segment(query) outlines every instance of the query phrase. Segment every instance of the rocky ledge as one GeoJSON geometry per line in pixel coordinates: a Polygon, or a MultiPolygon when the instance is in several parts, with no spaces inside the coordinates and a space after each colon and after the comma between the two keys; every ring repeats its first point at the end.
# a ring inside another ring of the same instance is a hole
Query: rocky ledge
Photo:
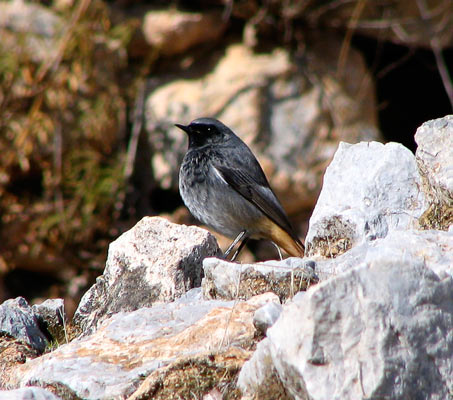
{"type": "Polygon", "coordinates": [[[219,249],[214,237],[203,229],[173,224],[159,217],[145,218],[111,244],[104,273],[84,296],[70,326],[73,340],[64,335],[63,304],[56,299],[31,308],[23,298],[5,301],[0,307],[0,399],[174,399],[179,398],[222,399],[448,399],[453,390],[453,115],[421,125],[415,137],[418,145],[416,155],[397,143],[341,143],[325,174],[323,188],[310,222],[306,257],[252,264],[235,264],[219,259],[219,249]]]}

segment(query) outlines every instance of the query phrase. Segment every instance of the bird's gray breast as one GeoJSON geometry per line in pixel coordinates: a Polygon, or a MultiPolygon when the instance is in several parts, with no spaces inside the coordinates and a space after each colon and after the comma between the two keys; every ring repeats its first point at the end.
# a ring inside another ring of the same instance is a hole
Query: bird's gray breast
{"type": "Polygon", "coordinates": [[[263,215],[258,208],[235,191],[224,179],[220,173],[215,167],[212,161],[217,155],[213,153],[189,150],[184,159],[180,169],[179,186],[181,196],[186,206],[197,219],[220,233],[230,237],[235,237],[243,230],[253,225],[257,218],[263,215]]]}

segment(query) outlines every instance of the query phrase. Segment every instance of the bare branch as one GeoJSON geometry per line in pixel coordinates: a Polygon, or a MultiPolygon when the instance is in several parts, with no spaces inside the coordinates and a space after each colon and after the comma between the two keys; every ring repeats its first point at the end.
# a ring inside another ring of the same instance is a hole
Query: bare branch
{"type": "Polygon", "coordinates": [[[437,33],[432,27],[430,20],[431,14],[424,0],[416,0],[419,11],[422,18],[426,22],[428,27],[428,31],[431,36],[430,43],[431,48],[435,57],[436,62],[438,70],[440,75],[447,95],[449,99],[452,110],[453,110],[453,86],[451,77],[449,72],[442,52],[442,48],[439,41],[439,37],[437,33]]]}

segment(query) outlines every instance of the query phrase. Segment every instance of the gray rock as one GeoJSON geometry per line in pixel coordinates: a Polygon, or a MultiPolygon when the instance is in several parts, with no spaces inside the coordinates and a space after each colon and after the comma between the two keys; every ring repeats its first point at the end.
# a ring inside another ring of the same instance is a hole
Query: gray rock
{"type": "Polygon", "coordinates": [[[250,344],[255,334],[253,323],[253,315],[256,310],[269,300],[274,301],[276,296],[258,296],[246,302],[227,302],[218,300],[204,301],[199,287],[191,290],[171,303],[154,304],[151,308],[141,308],[132,312],[119,312],[103,322],[94,334],[62,345],[52,352],[17,367],[10,381],[12,386],[23,386],[31,383],[42,386],[50,385],[55,388],[64,387],[70,390],[83,399],[101,399],[126,398],[134,392],[146,376],[160,368],[177,362],[182,358],[204,354],[208,357],[214,351],[231,346],[240,346],[242,342],[250,344]]]}
{"type": "Polygon", "coordinates": [[[56,35],[62,27],[62,20],[48,8],[39,4],[25,3],[19,1],[13,2],[6,2],[2,1],[0,4],[0,28],[7,28],[15,32],[30,33],[45,37],[50,38],[56,35]]]}
{"type": "Polygon", "coordinates": [[[385,255],[390,258],[399,259],[409,259],[419,263],[424,263],[442,279],[449,275],[453,277],[453,230],[449,232],[432,230],[426,231],[410,230],[408,231],[392,231],[385,238],[370,242],[366,242],[354,247],[347,252],[333,259],[318,259],[315,263],[315,270],[317,275],[321,281],[337,275],[359,265],[365,265],[373,260],[380,255],[385,255]]]}
{"type": "Polygon", "coordinates": [[[183,53],[188,49],[202,43],[216,41],[224,31],[226,26],[226,22],[222,17],[222,13],[218,11],[206,12],[204,13],[184,12],[171,8],[167,10],[152,10],[146,13],[143,18],[142,30],[145,41],[162,55],[170,56],[183,53]]]}
{"type": "Polygon", "coordinates": [[[253,318],[253,322],[255,327],[260,333],[265,334],[270,327],[276,322],[280,315],[282,311],[282,304],[275,302],[271,302],[266,304],[257,310],[256,311],[253,318]]]}
{"type": "Polygon", "coordinates": [[[245,362],[240,372],[237,383],[238,388],[242,391],[243,396],[243,400],[253,399],[266,400],[294,400],[293,396],[289,395],[275,368],[270,347],[271,343],[268,338],[265,338],[257,344],[256,350],[248,361],[245,362]]]}
{"type": "Polygon", "coordinates": [[[361,243],[385,237],[390,231],[410,229],[418,226],[418,219],[428,206],[421,188],[421,182],[413,154],[405,147],[396,143],[383,144],[375,142],[367,143],[363,142],[353,145],[341,143],[325,174],[323,188],[310,220],[310,226],[306,238],[307,256],[319,255],[327,257],[334,257],[361,243]]]}
{"type": "Polygon", "coordinates": [[[32,309],[36,316],[45,324],[47,329],[55,339],[60,339],[62,335],[64,328],[64,320],[65,316],[64,307],[64,300],[59,298],[55,299],[48,299],[42,303],[33,305],[32,309]]]}
{"type": "Polygon", "coordinates": [[[62,33],[65,26],[63,21],[57,14],[53,13],[50,9],[39,4],[28,3],[20,1],[0,1],[0,32],[4,41],[3,45],[11,45],[15,39],[17,47],[17,39],[18,33],[22,35],[22,41],[23,45],[32,59],[36,62],[42,62],[53,59],[56,55],[58,50],[57,39],[62,33]]]}
{"type": "Polygon", "coordinates": [[[33,312],[47,322],[51,322],[55,324],[62,324],[64,317],[64,300],[60,298],[56,298],[54,299],[48,299],[41,303],[33,305],[32,308],[33,312]]]}
{"type": "Polygon", "coordinates": [[[282,400],[292,400],[293,396],[288,396],[285,388],[279,377],[272,358],[269,339],[266,338],[257,344],[257,348],[250,360],[244,364],[239,375],[237,385],[243,393],[243,399],[248,399],[271,400],[277,399],[282,400]]]}
{"type": "Polygon", "coordinates": [[[58,400],[61,398],[56,396],[52,393],[42,388],[38,387],[27,387],[6,391],[0,390],[0,400],[58,400]]]}
{"type": "Polygon", "coordinates": [[[4,332],[14,337],[27,343],[40,352],[43,352],[48,342],[46,337],[40,328],[38,320],[31,307],[23,297],[18,297],[14,299],[7,300],[0,305],[0,332],[4,332]]]}
{"type": "Polygon", "coordinates": [[[428,121],[419,127],[415,135],[415,140],[417,144],[416,158],[419,169],[423,179],[423,188],[426,195],[431,201],[439,201],[453,207],[453,114],[448,116],[434,120],[428,121]]]}
{"type": "Polygon", "coordinates": [[[220,251],[214,236],[202,228],[174,224],[160,217],[145,217],[132,228],[110,244],[104,275],[98,278],[95,283],[82,298],[74,317],[74,323],[80,327],[84,335],[93,332],[103,320],[115,313],[122,311],[132,311],[160,301],[172,301],[190,289],[201,285],[202,273],[202,260],[206,257],[218,255],[220,251]]]}
{"type": "Polygon", "coordinates": [[[371,248],[362,252],[362,258],[355,267],[315,286],[285,306],[279,319],[268,331],[266,341],[242,369],[239,379],[239,385],[246,395],[252,396],[266,384],[266,380],[275,368],[286,390],[296,399],[312,399],[317,400],[378,398],[401,399],[446,399],[451,395],[453,388],[453,314],[453,280],[447,272],[451,265],[452,236],[442,231],[443,241],[437,244],[433,240],[429,246],[442,248],[448,242],[443,259],[432,249],[417,248],[409,251],[415,240],[420,244],[438,234],[425,232],[416,233],[412,242],[404,242],[404,232],[395,232],[386,238],[362,245],[371,248]],[[400,250],[395,253],[391,235],[395,242],[397,235],[400,250]],[[436,273],[429,267],[440,262],[436,273]],[[411,257],[418,251],[419,257],[411,257]]]}
{"type": "Polygon", "coordinates": [[[248,299],[256,295],[268,292],[273,292],[283,301],[291,297],[300,290],[305,290],[311,284],[317,282],[317,277],[314,273],[313,268],[314,264],[311,260],[307,260],[299,258],[290,258],[280,261],[269,261],[252,264],[245,264],[233,263],[217,258],[208,258],[203,261],[203,267],[205,276],[202,283],[203,293],[206,298],[215,298],[231,300],[236,299],[248,299]]]}

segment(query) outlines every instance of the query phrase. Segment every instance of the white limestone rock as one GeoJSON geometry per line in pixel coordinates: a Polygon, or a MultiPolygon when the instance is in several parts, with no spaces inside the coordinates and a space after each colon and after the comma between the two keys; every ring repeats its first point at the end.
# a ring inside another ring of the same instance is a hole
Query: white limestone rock
{"type": "Polygon", "coordinates": [[[110,244],[104,274],[97,278],[96,282],[84,295],[74,316],[74,323],[81,328],[83,335],[91,333],[99,326],[101,322],[113,314],[122,311],[133,311],[160,301],[172,301],[192,288],[200,286],[203,273],[202,260],[206,257],[219,255],[220,253],[215,237],[205,230],[197,227],[174,224],[161,217],[145,217],[132,228],[110,244]]]}
{"type": "Polygon", "coordinates": [[[266,304],[257,310],[254,315],[253,320],[254,325],[260,333],[265,334],[270,327],[277,321],[282,311],[282,305],[277,301],[275,302],[270,302],[266,304]]]}
{"type": "Polygon", "coordinates": [[[424,189],[428,198],[432,201],[437,200],[447,204],[453,208],[453,114],[448,116],[426,122],[418,128],[415,136],[415,140],[417,144],[416,159],[422,176],[424,181],[424,189]]]}
{"type": "Polygon", "coordinates": [[[300,290],[305,290],[310,285],[319,280],[313,270],[314,264],[311,260],[294,257],[279,261],[273,260],[264,262],[249,264],[234,263],[216,258],[208,258],[203,261],[204,277],[202,282],[203,294],[207,299],[224,299],[228,300],[239,299],[248,299],[256,295],[268,292],[273,292],[283,301],[291,297],[300,290]]]}
{"type": "Polygon", "coordinates": [[[392,230],[404,230],[417,227],[419,218],[427,207],[425,196],[421,190],[421,181],[413,154],[405,146],[395,143],[362,142],[354,145],[341,143],[331,163],[325,173],[323,187],[316,206],[311,217],[309,230],[306,238],[307,254],[333,257],[344,252],[352,247],[364,242],[386,237],[392,230]]]}
{"type": "Polygon", "coordinates": [[[29,386],[31,387],[27,387],[11,390],[0,390],[0,400],[60,400],[60,398],[52,393],[40,387],[29,386]]]}
{"type": "Polygon", "coordinates": [[[342,273],[356,266],[370,262],[380,255],[386,255],[389,259],[402,260],[411,260],[415,263],[423,263],[434,272],[442,279],[449,275],[453,277],[453,230],[449,232],[434,230],[420,231],[422,230],[411,230],[407,231],[394,231],[389,233],[384,239],[380,239],[372,242],[366,242],[353,248],[347,252],[333,259],[322,259],[316,260],[315,269],[317,275],[321,281],[342,273]]]}
{"type": "MultiPolygon", "coordinates": [[[[431,231],[392,231],[386,238],[364,243],[336,259],[319,261],[315,268],[323,281],[297,296],[285,306],[279,319],[267,332],[267,337],[257,349],[251,360],[242,367],[238,383],[245,396],[252,397],[269,387],[271,377],[277,374],[280,382],[294,399],[330,400],[336,399],[390,398],[395,400],[412,398],[445,399],[453,392],[453,283],[451,272],[453,257],[453,232],[431,231]],[[334,272],[329,280],[322,268],[329,266],[334,272]],[[342,265],[336,269],[331,266],[336,263],[342,265]]],[[[272,399],[273,393],[268,393],[263,399],[272,399]]]]}
{"type": "Polygon", "coordinates": [[[255,334],[253,323],[254,311],[269,301],[275,301],[275,295],[264,295],[255,297],[246,302],[211,300],[203,300],[200,288],[195,288],[171,303],[163,303],[131,312],[120,312],[103,322],[93,334],[60,346],[54,351],[16,367],[9,381],[11,386],[15,387],[33,384],[67,389],[84,399],[101,399],[126,398],[134,392],[146,376],[161,368],[191,356],[210,355],[214,351],[224,350],[230,346],[240,346],[244,343],[249,346],[255,334]]]}

